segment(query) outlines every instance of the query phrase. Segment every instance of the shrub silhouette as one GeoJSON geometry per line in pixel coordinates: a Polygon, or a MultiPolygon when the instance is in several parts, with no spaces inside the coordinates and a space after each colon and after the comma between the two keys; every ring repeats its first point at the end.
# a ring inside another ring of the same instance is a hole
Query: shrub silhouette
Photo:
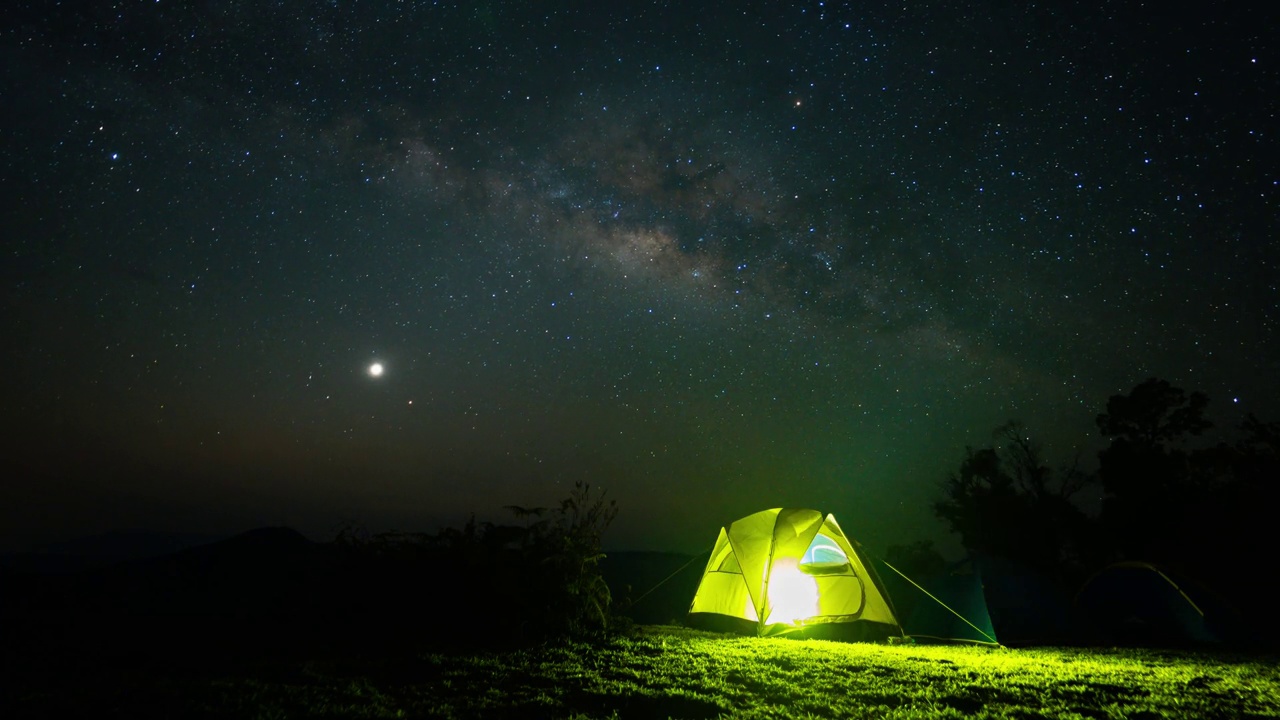
{"type": "Polygon", "coordinates": [[[589,485],[579,482],[548,519],[531,525],[523,538],[524,575],[539,601],[532,606],[540,609],[526,628],[539,638],[559,636],[580,639],[600,637],[610,629],[611,593],[599,569],[599,563],[604,558],[600,538],[617,514],[616,502],[605,502],[603,493],[592,499],[589,485]]]}
{"type": "Polygon", "coordinates": [[[436,644],[529,645],[560,638],[590,640],[604,637],[612,627],[610,591],[600,572],[601,536],[617,514],[617,504],[591,492],[589,484],[579,482],[556,509],[507,506],[523,525],[478,524],[473,516],[462,528],[447,528],[434,535],[392,532],[371,535],[349,527],[339,534],[334,543],[345,557],[339,612],[352,622],[358,635],[436,644]]]}

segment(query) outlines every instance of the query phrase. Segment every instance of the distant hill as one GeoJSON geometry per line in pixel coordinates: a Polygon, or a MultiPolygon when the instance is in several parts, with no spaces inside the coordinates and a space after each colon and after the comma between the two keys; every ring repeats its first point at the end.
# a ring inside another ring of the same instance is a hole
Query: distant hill
{"type": "Polygon", "coordinates": [[[35,572],[13,567],[0,567],[0,635],[12,640],[14,647],[54,654],[72,651],[135,652],[163,657],[165,653],[186,645],[211,648],[230,643],[249,648],[273,641],[287,645],[331,620],[339,609],[332,601],[338,557],[331,545],[315,543],[289,528],[262,528],[210,543],[196,544],[172,553],[104,564],[106,559],[157,551],[165,542],[184,544],[194,538],[159,538],[164,542],[119,542],[116,535],[103,544],[75,543],[63,548],[99,550],[88,554],[100,565],[77,571],[35,572]]]}
{"type": "Polygon", "coordinates": [[[226,537],[217,535],[137,530],[117,530],[38,546],[30,551],[0,554],[0,568],[36,574],[73,573],[102,569],[121,563],[169,555],[190,548],[215,542],[226,537]]]}
{"type": "MultiPolygon", "coordinates": [[[[468,643],[481,636],[464,619],[473,616],[474,608],[457,606],[471,583],[484,583],[490,568],[461,553],[443,549],[409,550],[407,554],[386,553],[376,548],[358,550],[339,544],[313,542],[290,528],[272,526],[154,556],[165,543],[183,544],[193,539],[110,534],[98,542],[83,540],[52,548],[98,563],[76,572],[36,572],[0,565],[0,633],[18,651],[52,655],[92,651],[105,657],[121,654],[159,659],[180,651],[188,654],[255,653],[269,648],[338,647],[393,648],[427,638],[436,643],[468,643]]],[[[680,622],[685,616],[706,558],[662,552],[610,552],[600,566],[620,611],[640,624],[680,622]]]]}
{"type": "Polygon", "coordinates": [[[25,553],[7,558],[12,561],[0,567],[0,576],[13,580],[4,595],[10,596],[11,607],[22,606],[31,611],[45,614],[79,607],[80,611],[181,614],[233,608],[251,596],[260,605],[274,587],[297,582],[300,571],[317,574],[325,559],[324,547],[287,528],[262,528],[211,542],[200,542],[208,538],[150,533],[110,533],[51,546],[48,552],[25,553]],[[162,552],[176,546],[178,551],[162,552]]]}

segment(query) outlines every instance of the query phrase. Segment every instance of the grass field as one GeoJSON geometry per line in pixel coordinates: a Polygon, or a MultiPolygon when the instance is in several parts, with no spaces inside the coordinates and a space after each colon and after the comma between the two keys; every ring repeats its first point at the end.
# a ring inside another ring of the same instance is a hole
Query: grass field
{"type": "Polygon", "coordinates": [[[112,664],[10,672],[0,692],[4,717],[345,718],[667,718],[1112,718],[1116,719],[1280,717],[1280,670],[1273,658],[1143,650],[1029,649],[1007,650],[974,647],[898,646],[730,637],[652,625],[600,647],[568,645],[505,653],[412,655],[398,659],[359,657],[283,661],[260,658],[213,665],[158,659],[148,664],[112,664]]]}

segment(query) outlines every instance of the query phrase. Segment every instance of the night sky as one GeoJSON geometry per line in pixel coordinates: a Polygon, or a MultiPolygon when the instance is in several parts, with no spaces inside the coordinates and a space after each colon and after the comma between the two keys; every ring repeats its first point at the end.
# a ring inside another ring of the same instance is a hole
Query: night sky
{"type": "Polygon", "coordinates": [[[285,524],[324,540],[345,520],[375,529],[430,530],[476,516],[503,521],[503,505],[554,505],[578,479],[606,489],[622,509],[606,546],[697,551],[711,544],[720,525],[765,507],[806,506],[835,512],[849,534],[875,548],[944,534],[929,505],[967,445],[985,445],[1003,420],[1019,418],[1056,464],[1098,449],[1094,419],[1110,397],[1153,375],[1211,396],[1210,417],[1226,428],[1248,413],[1280,420],[1280,74],[1274,39],[1279,17],[1269,3],[1152,3],[524,2],[87,0],[7,3],[0,26],[0,157],[3,463],[0,546],[123,528],[225,532],[285,524]]]}

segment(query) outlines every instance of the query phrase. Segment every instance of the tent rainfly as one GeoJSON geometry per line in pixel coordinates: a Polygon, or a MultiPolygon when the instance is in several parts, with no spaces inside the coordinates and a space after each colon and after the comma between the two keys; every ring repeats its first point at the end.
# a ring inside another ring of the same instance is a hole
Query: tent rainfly
{"type": "Polygon", "coordinates": [[[1158,647],[1221,643],[1223,639],[1212,621],[1230,621],[1232,612],[1205,591],[1196,592],[1190,584],[1180,585],[1158,566],[1142,562],[1119,562],[1106,567],[1087,580],[1077,595],[1075,603],[1092,633],[1101,641],[1114,644],[1158,647]]]}
{"type": "Polygon", "coordinates": [[[834,517],[814,510],[776,508],[751,514],[721,530],[689,610],[691,625],[754,632],[759,635],[808,634],[811,629],[823,628],[827,633],[869,639],[903,635],[886,590],[871,565],[840,528],[834,517]]]}

